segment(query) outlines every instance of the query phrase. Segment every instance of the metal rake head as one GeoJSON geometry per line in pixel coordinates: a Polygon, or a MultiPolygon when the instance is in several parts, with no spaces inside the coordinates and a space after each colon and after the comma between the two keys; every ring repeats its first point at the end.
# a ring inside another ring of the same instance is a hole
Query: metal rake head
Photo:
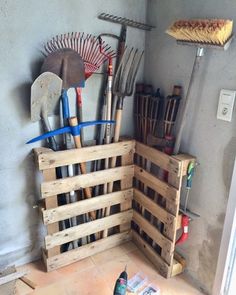
{"type": "Polygon", "coordinates": [[[118,68],[114,79],[113,88],[113,94],[118,96],[120,97],[131,96],[133,92],[135,79],[137,74],[137,73],[144,51],[141,51],[141,52],[137,49],[132,48],[130,49],[126,47],[125,51],[118,68]]]}
{"type": "Polygon", "coordinates": [[[102,64],[108,60],[108,58],[112,58],[116,56],[116,51],[112,50],[110,46],[103,41],[100,45],[98,38],[90,34],[86,34],[83,32],[74,32],[70,33],[62,34],[54,37],[43,46],[47,54],[63,49],[68,48],[72,49],[78,53],[79,53],[82,58],[84,62],[85,68],[85,73],[86,79],[99,69],[102,64]],[[107,54],[101,54],[100,48],[102,48],[102,52],[107,54]]]}

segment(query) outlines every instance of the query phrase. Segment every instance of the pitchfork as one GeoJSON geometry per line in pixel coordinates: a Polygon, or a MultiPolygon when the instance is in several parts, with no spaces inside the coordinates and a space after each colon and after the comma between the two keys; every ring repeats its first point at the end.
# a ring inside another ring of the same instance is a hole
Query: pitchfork
{"type": "MultiPolygon", "coordinates": [[[[115,119],[116,122],[115,125],[113,142],[117,142],[119,141],[121,126],[123,107],[124,98],[127,96],[131,96],[133,92],[135,80],[140,63],[142,57],[144,52],[143,51],[139,52],[139,50],[132,48],[130,49],[126,48],[114,78],[113,87],[112,91],[113,95],[118,97],[115,119]]],[[[110,168],[114,168],[116,165],[116,157],[112,157],[110,164],[110,168]]],[[[108,193],[111,193],[113,190],[113,182],[108,184],[108,193]]],[[[110,215],[110,206],[105,211],[105,216],[110,215]]],[[[107,231],[103,231],[103,237],[107,237],[107,231]]]]}

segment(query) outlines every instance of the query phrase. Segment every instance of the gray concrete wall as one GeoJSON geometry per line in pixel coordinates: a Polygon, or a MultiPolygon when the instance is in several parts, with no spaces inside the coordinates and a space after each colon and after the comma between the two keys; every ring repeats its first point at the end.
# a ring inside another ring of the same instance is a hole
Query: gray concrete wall
{"type": "MultiPolygon", "coordinates": [[[[234,111],[232,123],[217,120],[216,115],[219,93],[222,88],[236,90],[236,43],[234,42],[227,52],[212,50],[207,50],[201,62],[199,73],[196,80],[189,110],[188,121],[184,133],[181,150],[196,156],[200,164],[194,177],[193,188],[190,194],[189,208],[201,214],[201,218],[191,223],[189,240],[183,246],[178,247],[187,259],[188,271],[191,277],[199,283],[205,291],[210,294],[214,278],[228,195],[236,148],[236,116],[234,111]]],[[[232,0],[201,0],[197,1],[191,0],[168,0],[162,1],[148,0],[147,20],[158,28],[147,35],[145,65],[145,80],[162,89],[165,95],[170,94],[175,83],[183,86],[185,96],[191,72],[195,54],[194,48],[177,45],[174,39],[168,36],[165,31],[170,24],[177,19],[198,17],[202,18],[211,17],[236,19],[236,2],[232,0]]]]}
{"type": "MultiPolygon", "coordinates": [[[[32,208],[38,196],[38,187],[35,183],[36,175],[33,156],[30,148],[40,145],[25,146],[25,141],[39,134],[40,130],[39,123],[30,123],[30,87],[34,79],[38,76],[43,58],[41,52],[43,43],[57,34],[75,31],[82,31],[96,35],[103,32],[119,34],[121,26],[102,21],[97,19],[97,15],[102,12],[106,12],[131,18],[140,21],[144,21],[146,16],[146,1],[138,0],[88,0],[84,1],[80,0],[23,0],[19,1],[9,0],[0,0],[0,31],[1,39],[0,46],[1,66],[0,77],[1,85],[0,132],[1,136],[0,147],[0,179],[1,183],[0,202],[0,265],[11,264],[21,264],[36,259],[40,254],[40,248],[43,236],[43,230],[40,224],[40,220],[36,210],[32,208]]],[[[101,84],[101,76],[95,75],[88,80],[84,93],[84,120],[94,120],[97,107],[98,95],[101,84]]],[[[125,108],[123,120],[122,134],[132,135],[133,130],[131,118],[132,110],[132,99],[127,98],[125,102],[125,108]]],[[[145,40],[145,32],[130,28],[127,37],[128,45],[143,48],[145,40]]],[[[87,139],[91,138],[92,131],[89,129],[87,139]]],[[[142,77],[142,65],[139,76],[142,77]]]]}

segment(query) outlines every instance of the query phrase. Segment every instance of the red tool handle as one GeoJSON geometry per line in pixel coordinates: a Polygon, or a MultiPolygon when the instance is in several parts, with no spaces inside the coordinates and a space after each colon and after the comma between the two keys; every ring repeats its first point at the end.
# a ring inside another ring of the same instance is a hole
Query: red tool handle
{"type": "Polygon", "coordinates": [[[189,222],[190,220],[188,216],[184,215],[182,215],[181,226],[182,226],[182,230],[183,230],[182,234],[178,240],[176,241],[176,245],[179,245],[185,242],[188,238],[188,232],[189,222]]]}

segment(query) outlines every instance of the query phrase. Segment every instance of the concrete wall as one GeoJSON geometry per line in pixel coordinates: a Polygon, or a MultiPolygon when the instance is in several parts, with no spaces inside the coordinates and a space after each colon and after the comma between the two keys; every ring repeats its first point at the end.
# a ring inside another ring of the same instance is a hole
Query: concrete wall
{"type": "MultiPolygon", "coordinates": [[[[85,1],[79,0],[28,0],[15,1],[11,0],[0,0],[0,31],[1,39],[0,46],[1,66],[0,77],[1,85],[0,132],[1,136],[0,147],[1,158],[0,165],[0,179],[1,183],[0,204],[0,264],[21,264],[36,259],[40,254],[40,248],[42,240],[42,229],[37,211],[32,208],[38,196],[38,188],[35,184],[36,174],[31,148],[39,145],[26,146],[25,142],[41,132],[39,123],[31,123],[30,118],[30,87],[34,79],[38,76],[43,59],[41,52],[43,43],[57,34],[75,31],[81,31],[97,35],[103,32],[119,34],[121,26],[102,21],[97,19],[97,15],[102,12],[106,12],[131,18],[140,21],[145,21],[146,13],[146,1],[138,0],[89,0],[85,1]]],[[[84,120],[95,119],[99,92],[102,79],[100,75],[93,75],[86,84],[84,92],[84,120]]],[[[125,102],[125,107],[122,134],[132,135],[133,129],[130,115],[132,114],[132,99],[128,98],[125,102]]],[[[128,44],[140,48],[144,48],[145,32],[129,28],[127,38],[128,44]]],[[[87,138],[93,133],[90,128],[87,138]]],[[[142,67],[139,73],[142,77],[142,67]]]]}
{"type": "MultiPolygon", "coordinates": [[[[188,122],[184,132],[181,150],[195,155],[200,163],[194,178],[193,188],[190,195],[189,208],[200,214],[201,218],[191,223],[190,228],[190,236],[188,242],[178,248],[187,259],[188,272],[193,279],[199,282],[203,289],[210,294],[214,278],[227,201],[236,149],[236,119],[235,112],[231,123],[217,120],[216,115],[219,93],[222,88],[236,90],[236,45],[234,41],[228,52],[213,50],[207,50],[202,60],[191,100],[192,100],[189,110],[188,122]]],[[[163,1],[149,0],[147,19],[150,23],[155,24],[157,29],[146,35],[145,80],[161,88],[165,95],[170,94],[174,84],[182,84],[185,95],[188,84],[195,54],[195,49],[190,47],[177,45],[174,39],[165,34],[167,27],[178,18],[207,17],[229,18],[236,19],[236,2],[232,0],[201,0],[197,1],[191,0],[167,0],[163,1]]]]}

